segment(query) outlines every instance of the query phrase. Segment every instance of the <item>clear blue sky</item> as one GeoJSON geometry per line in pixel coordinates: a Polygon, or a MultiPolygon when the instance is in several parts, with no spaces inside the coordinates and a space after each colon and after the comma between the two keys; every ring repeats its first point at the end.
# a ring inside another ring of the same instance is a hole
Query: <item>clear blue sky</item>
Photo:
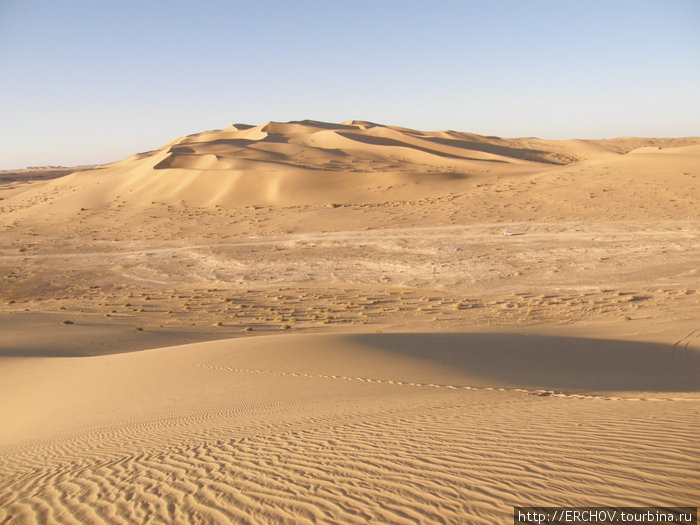
{"type": "Polygon", "coordinates": [[[154,1],[0,0],[0,170],[33,165],[107,162],[159,146],[175,137],[240,122],[255,124],[308,118],[336,122],[354,118],[421,129],[451,129],[504,136],[537,136],[547,138],[607,138],[617,136],[700,136],[700,0],[645,0],[394,1],[390,0],[246,1],[154,1]]]}

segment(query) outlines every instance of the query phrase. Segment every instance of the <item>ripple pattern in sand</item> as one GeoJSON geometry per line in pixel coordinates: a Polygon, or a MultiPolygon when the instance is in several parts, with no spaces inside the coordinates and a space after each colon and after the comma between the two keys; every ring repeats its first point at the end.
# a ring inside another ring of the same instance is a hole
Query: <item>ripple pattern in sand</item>
{"type": "Polygon", "coordinates": [[[694,404],[624,403],[624,407],[598,399],[535,398],[510,392],[474,392],[428,389],[411,399],[388,398],[384,404],[332,411],[325,416],[289,421],[268,418],[264,424],[241,427],[236,412],[88,433],[71,440],[26,447],[0,456],[0,522],[5,523],[341,523],[510,523],[513,505],[526,503],[583,505],[588,504],[675,504],[692,500],[700,490],[695,468],[700,455],[694,404]]]}

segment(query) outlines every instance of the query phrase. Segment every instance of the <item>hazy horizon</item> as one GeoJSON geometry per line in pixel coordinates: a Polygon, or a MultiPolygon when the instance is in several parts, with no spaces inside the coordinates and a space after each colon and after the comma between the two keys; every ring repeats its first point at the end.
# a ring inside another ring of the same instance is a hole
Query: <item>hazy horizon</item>
{"type": "Polygon", "coordinates": [[[502,2],[486,5],[448,1],[429,5],[395,2],[207,3],[64,3],[7,1],[0,3],[0,67],[7,80],[0,89],[3,111],[1,169],[19,169],[27,166],[95,164],[118,160],[136,152],[157,148],[176,137],[241,122],[254,123],[311,119],[334,122],[356,119],[423,130],[449,129],[505,137],[535,136],[548,139],[642,136],[675,137],[700,135],[700,104],[696,93],[700,80],[700,37],[695,29],[700,21],[700,3],[690,2],[537,3],[502,2]]]}

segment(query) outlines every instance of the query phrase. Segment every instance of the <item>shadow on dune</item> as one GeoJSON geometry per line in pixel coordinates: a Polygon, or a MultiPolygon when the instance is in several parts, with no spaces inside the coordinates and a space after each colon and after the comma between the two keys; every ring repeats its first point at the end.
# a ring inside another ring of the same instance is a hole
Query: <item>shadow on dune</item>
{"type": "MultiPolygon", "coordinates": [[[[146,329],[142,332],[135,332],[133,326],[111,326],[100,324],[70,326],[58,331],[40,324],[20,326],[16,330],[10,329],[6,331],[7,338],[0,340],[0,362],[4,358],[54,358],[87,357],[135,352],[185,344],[220,339],[221,334],[184,329],[146,329]]],[[[0,331],[5,328],[0,322],[0,331]]]]}
{"type": "Polygon", "coordinates": [[[700,390],[700,352],[669,345],[639,342],[518,334],[499,334],[467,333],[449,334],[429,333],[425,334],[365,334],[352,337],[361,344],[402,356],[423,359],[430,363],[457,369],[484,380],[489,386],[507,386],[528,388],[565,389],[575,391],[649,391],[692,392],[700,390]]]}
{"type": "Polygon", "coordinates": [[[339,136],[358,142],[372,145],[383,146],[391,146],[408,148],[430,154],[445,158],[464,160],[471,160],[495,163],[506,163],[506,160],[494,159],[473,158],[466,156],[461,156],[416,145],[394,139],[382,137],[377,137],[370,135],[364,135],[356,133],[336,132],[339,136]]]}
{"type": "Polygon", "coordinates": [[[492,144],[465,140],[449,139],[437,137],[425,137],[421,136],[422,139],[439,144],[468,150],[477,151],[494,154],[506,157],[538,162],[557,165],[567,164],[559,160],[554,160],[550,158],[551,153],[543,150],[510,147],[497,144],[492,144]]]}
{"type": "Polygon", "coordinates": [[[297,124],[321,129],[334,130],[342,129],[347,130],[357,130],[356,126],[352,125],[345,124],[339,123],[330,123],[319,121],[306,119],[299,121],[290,121],[289,124],[297,124]]]}

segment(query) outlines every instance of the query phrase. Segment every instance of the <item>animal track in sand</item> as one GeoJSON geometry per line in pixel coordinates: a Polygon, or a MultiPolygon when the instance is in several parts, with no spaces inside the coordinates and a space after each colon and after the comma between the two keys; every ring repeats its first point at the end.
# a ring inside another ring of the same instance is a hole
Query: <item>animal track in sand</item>
{"type": "Polygon", "coordinates": [[[700,401],[700,398],[678,397],[643,397],[637,396],[631,397],[568,393],[558,391],[542,389],[529,389],[510,387],[494,387],[459,385],[451,385],[395,380],[340,375],[318,374],[313,374],[255,369],[247,369],[200,364],[199,366],[213,370],[241,373],[251,373],[271,375],[282,377],[287,377],[349,381],[394,385],[404,387],[429,388],[459,390],[472,390],[493,391],[512,392],[541,397],[554,397],[574,399],[590,399],[610,401],[648,401],[652,402],[665,401],[700,401]]]}

